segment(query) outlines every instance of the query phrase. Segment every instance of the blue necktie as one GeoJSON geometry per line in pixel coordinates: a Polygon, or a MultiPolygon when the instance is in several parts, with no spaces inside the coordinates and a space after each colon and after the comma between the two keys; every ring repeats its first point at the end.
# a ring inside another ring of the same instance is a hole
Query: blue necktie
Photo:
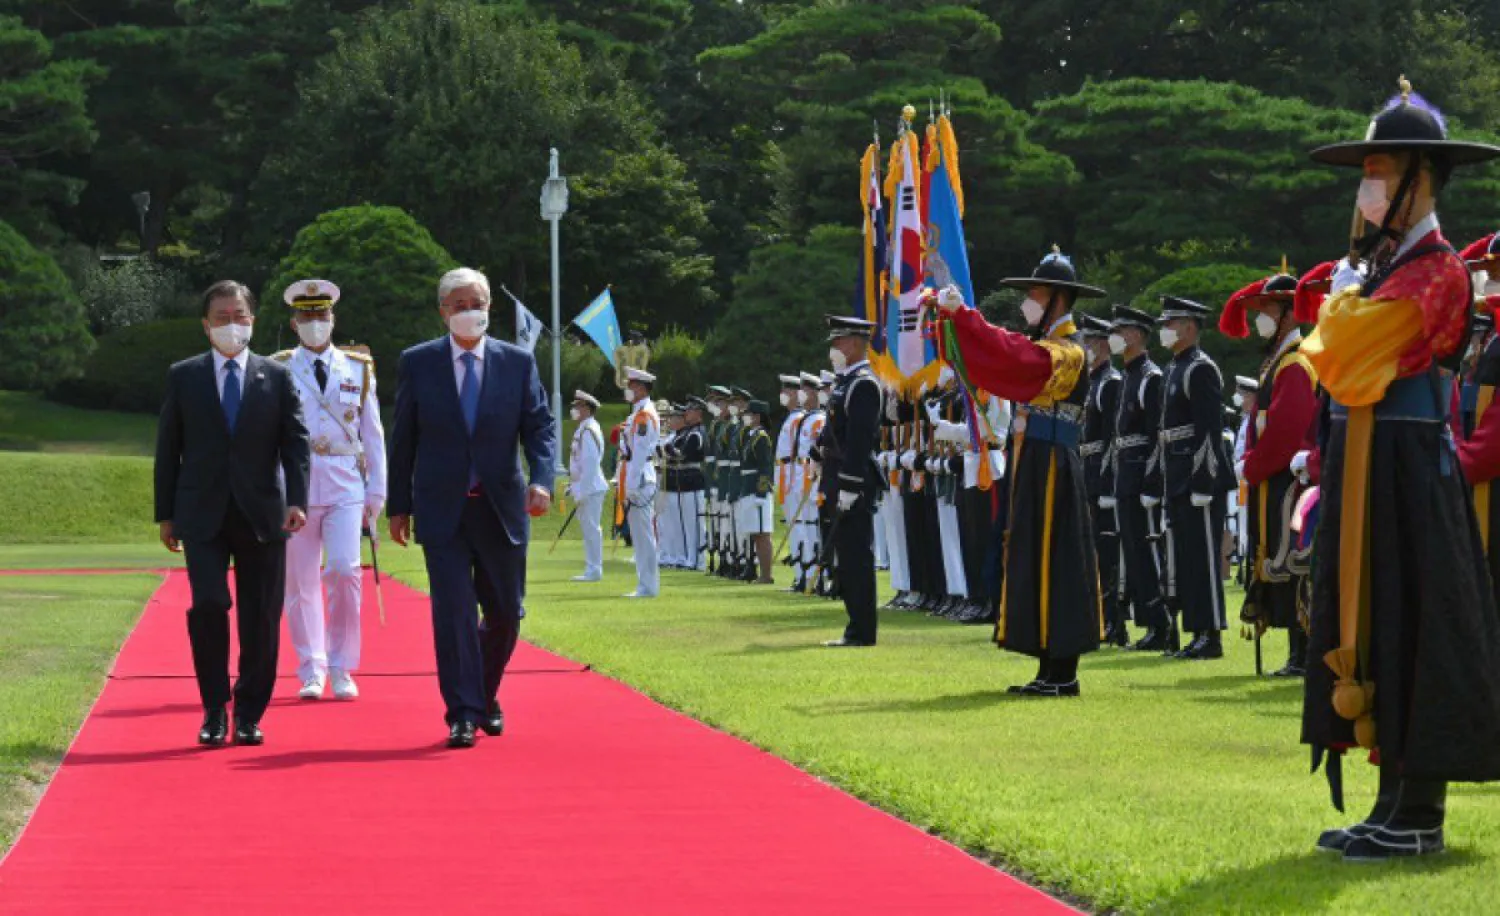
{"type": "MultiPolygon", "coordinates": [[[[464,366],[464,375],[459,394],[460,405],[468,431],[472,435],[476,424],[479,401],[479,381],[476,375],[476,358],[473,353],[467,351],[461,354],[460,359],[464,366]]],[[[469,487],[472,492],[478,482],[478,475],[473,465],[471,448],[471,457],[469,477],[469,487]]]]}
{"type": "Polygon", "coordinates": [[[230,433],[234,433],[241,399],[241,387],[237,362],[231,360],[225,363],[226,375],[223,388],[222,403],[230,433]]]}

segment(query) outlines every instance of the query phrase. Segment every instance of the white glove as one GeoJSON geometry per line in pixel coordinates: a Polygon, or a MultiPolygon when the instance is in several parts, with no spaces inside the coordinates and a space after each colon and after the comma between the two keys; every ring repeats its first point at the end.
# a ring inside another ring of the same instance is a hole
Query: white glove
{"type": "Polygon", "coordinates": [[[1191,504],[1195,507],[1207,507],[1211,505],[1213,501],[1213,496],[1209,494],[1192,493],[1191,496],[1191,504]]]}
{"type": "Polygon", "coordinates": [[[1244,481],[1244,473],[1245,461],[1242,459],[1235,463],[1235,467],[1234,468],[1236,479],[1240,481],[1244,481]]]}
{"type": "Polygon", "coordinates": [[[941,423],[941,419],[939,405],[935,402],[926,402],[925,407],[926,413],[929,420],[932,425],[936,426],[941,423]]]}
{"type": "Polygon", "coordinates": [[[379,516],[384,506],[384,497],[373,494],[367,494],[364,503],[365,518],[372,527],[379,516]]]}
{"type": "Polygon", "coordinates": [[[1338,261],[1331,279],[1330,292],[1336,293],[1350,286],[1362,286],[1365,280],[1365,275],[1362,265],[1359,269],[1350,265],[1347,257],[1338,261]]]}
{"type": "Polygon", "coordinates": [[[914,450],[909,450],[901,456],[900,463],[901,467],[909,471],[915,470],[916,454],[914,450]]]}
{"type": "Polygon", "coordinates": [[[845,490],[841,490],[838,497],[838,507],[841,512],[848,511],[853,507],[860,497],[859,493],[845,490]]]}
{"type": "Polygon", "coordinates": [[[924,466],[929,473],[938,473],[941,466],[940,460],[934,457],[930,457],[925,460],[924,466]]]}
{"type": "Polygon", "coordinates": [[[1160,503],[1160,499],[1156,497],[1145,494],[1140,495],[1140,501],[1143,507],[1150,509],[1157,507],[1160,503]]]}
{"type": "Polygon", "coordinates": [[[709,499],[716,501],[719,499],[719,492],[716,486],[709,489],[709,499]]]}
{"type": "Polygon", "coordinates": [[[1108,510],[1116,508],[1117,504],[1116,498],[1111,496],[1100,496],[1098,500],[1098,506],[1102,509],[1108,510]]]}
{"type": "Polygon", "coordinates": [[[940,310],[951,313],[964,305],[962,293],[957,286],[950,284],[939,292],[937,299],[940,310]]]}
{"type": "Polygon", "coordinates": [[[1300,476],[1306,474],[1308,462],[1311,453],[1307,450],[1301,450],[1296,453],[1291,460],[1289,468],[1291,472],[1300,476]]]}

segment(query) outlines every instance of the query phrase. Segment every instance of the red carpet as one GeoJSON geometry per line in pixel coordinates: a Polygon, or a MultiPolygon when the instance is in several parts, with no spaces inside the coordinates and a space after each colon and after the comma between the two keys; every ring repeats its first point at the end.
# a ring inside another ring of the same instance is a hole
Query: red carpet
{"type": "Polygon", "coordinates": [[[265,747],[200,750],[192,745],[201,712],[189,671],[183,612],[188,601],[184,574],[170,573],[122,652],[116,670],[27,829],[0,868],[0,913],[459,913],[574,914],[1067,913],[1063,904],[735,739],[722,735],[560,657],[522,645],[502,693],[511,732],[468,751],[446,751],[424,597],[387,582],[389,627],[379,628],[371,600],[366,625],[367,663],[360,702],[298,703],[288,677],[265,721],[265,747]]]}

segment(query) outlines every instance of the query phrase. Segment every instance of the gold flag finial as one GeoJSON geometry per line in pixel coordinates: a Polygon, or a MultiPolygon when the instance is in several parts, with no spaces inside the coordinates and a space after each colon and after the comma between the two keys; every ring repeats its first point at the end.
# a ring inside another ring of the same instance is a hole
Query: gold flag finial
{"type": "Polygon", "coordinates": [[[1052,254],[1057,255],[1061,255],[1062,253],[1059,245],[1055,243],[1051,247],[1052,254]]]}
{"type": "Polygon", "coordinates": [[[909,124],[914,121],[918,110],[912,105],[907,103],[902,110],[902,119],[909,124]]]}
{"type": "Polygon", "coordinates": [[[1291,272],[1287,256],[1283,254],[1281,265],[1281,273],[1288,276],[1291,272]]]}
{"type": "Polygon", "coordinates": [[[1398,80],[1398,85],[1403,103],[1409,102],[1413,88],[1411,83],[1403,73],[1398,80]]]}

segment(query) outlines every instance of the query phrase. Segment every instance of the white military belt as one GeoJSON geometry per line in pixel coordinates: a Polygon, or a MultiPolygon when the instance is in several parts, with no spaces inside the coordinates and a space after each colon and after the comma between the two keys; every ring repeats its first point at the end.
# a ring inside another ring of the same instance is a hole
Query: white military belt
{"type": "Polygon", "coordinates": [[[313,453],[322,456],[359,456],[363,454],[363,448],[357,444],[346,442],[335,442],[326,436],[319,436],[311,441],[311,449],[313,453]]]}
{"type": "Polygon", "coordinates": [[[1195,432],[1195,427],[1190,424],[1180,426],[1161,430],[1160,437],[1162,442],[1174,442],[1186,440],[1192,438],[1195,432]]]}
{"type": "Polygon", "coordinates": [[[1087,442],[1080,445],[1079,449],[1081,457],[1090,457],[1094,455],[1101,454],[1104,450],[1105,444],[1102,440],[1095,442],[1087,442]]]}
{"type": "Polygon", "coordinates": [[[1125,449],[1149,446],[1151,443],[1151,438],[1144,434],[1135,434],[1115,438],[1115,445],[1116,449],[1125,449]]]}

